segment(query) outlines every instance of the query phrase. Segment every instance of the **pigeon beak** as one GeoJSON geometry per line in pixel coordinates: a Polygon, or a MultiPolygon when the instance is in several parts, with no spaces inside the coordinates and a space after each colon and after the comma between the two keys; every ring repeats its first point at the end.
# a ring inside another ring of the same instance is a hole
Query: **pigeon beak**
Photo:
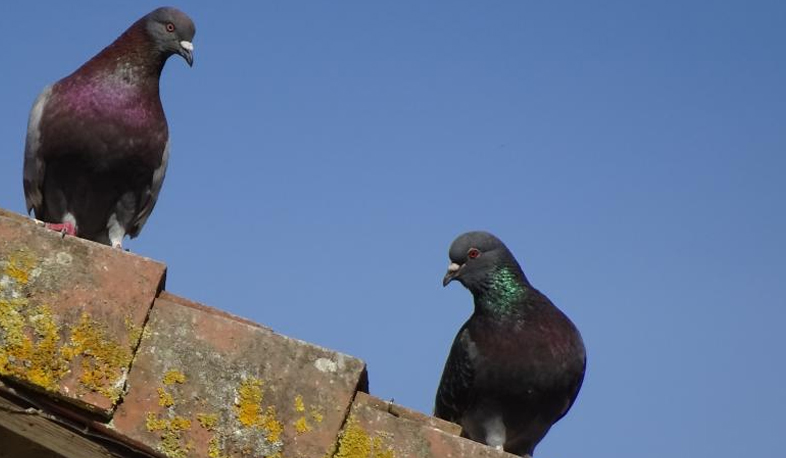
{"type": "Polygon", "coordinates": [[[184,40],[179,42],[180,48],[178,54],[182,56],[186,61],[190,67],[193,65],[193,51],[194,47],[192,43],[188,41],[184,40]]]}
{"type": "Polygon", "coordinates": [[[460,271],[463,266],[456,263],[451,263],[448,268],[447,272],[443,279],[443,287],[446,286],[457,277],[460,271]]]}

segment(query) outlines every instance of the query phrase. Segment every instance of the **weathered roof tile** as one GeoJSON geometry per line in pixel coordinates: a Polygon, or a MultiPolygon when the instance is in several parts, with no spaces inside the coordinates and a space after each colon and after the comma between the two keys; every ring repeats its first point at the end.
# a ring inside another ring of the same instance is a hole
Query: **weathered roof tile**
{"type": "Polygon", "coordinates": [[[331,450],[357,387],[364,375],[365,367],[361,360],[277,334],[268,329],[208,307],[181,300],[159,299],[155,303],[129,377],[129,394],[114,416],[113,425],[118,432],[144,443],[170,457],[201,456],[253,456],[322,457],[331,450]]]}
{"type": "Polygon", "coordinates": [[[72,237],[66,237],[35,225],[29,220],[2,213],[0,217],[0,375],[9,377],[38,389],[53,393],[86,409],[108,416],[122,395],[126,375],[148,311],[164,282],[165,266],[149,259],[72,237]]]}

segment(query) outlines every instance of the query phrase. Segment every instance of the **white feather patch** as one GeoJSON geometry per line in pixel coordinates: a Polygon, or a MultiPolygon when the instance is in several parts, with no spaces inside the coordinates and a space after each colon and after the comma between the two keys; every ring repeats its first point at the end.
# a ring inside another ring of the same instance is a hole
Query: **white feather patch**
{"type": "Polygon", "coordinates": [[[77,226],[77,222],[75,217],[72,213],[68,212],[66,212],[66,213],[63,217],[61,222],[64,223],[70,223],[76,230],[77,226]]]}
{"type": "Polygon", "coordinates": [[[486,443],[490,446],[494,447],[498,449],[502,449],[506,439],[506,429],[501,417],[499,415],[486,419],[484,426],[486,433],[486,443]]]}
{"type": "Polygon", "coordinates": [[[47,86],[41,93],[36,100],[30,113],[28,123],[28,135],[27,139],[30,149],[34,151],[37,151],[40,145],[40,132],[39,125],[43,111],[44,106],[48,99],[51,92],[51,86],[47,86]]]}

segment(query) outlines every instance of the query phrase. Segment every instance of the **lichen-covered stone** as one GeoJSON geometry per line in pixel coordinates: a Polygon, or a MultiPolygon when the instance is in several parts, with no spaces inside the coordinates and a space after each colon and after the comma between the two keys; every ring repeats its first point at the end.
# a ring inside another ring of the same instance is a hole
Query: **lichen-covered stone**
{"type": "Polygon", "coordinates": [[[126,376],[148,311],[157,293],[163,286],[165,266],[148,259],[73,237],[66,237],[38,226],[32,220],[0,211],[0,375],[51,393],[97,413],[109,415],[123,393],[126,376]]]}
{"type": "Polygon", "coordinates": [[[448,431],[456,431],[451,427],[446,428],[440,421],[398,406],[392,408],[383,401],[363,393],[358,393],[352,406],[349,416],[340,436],[338,449],[334,458],[407,458],[411,457],[426,458],[468,457],[477,458],[513,458],[513,455],[458,436],[448,431]]]}
{"type": "Polygon", "coordinates": [[[112,426],[119,432],[172,458],[184,456],[220,458],[240,457],[303,458],[321,457],[333,452],[338,434],[358,385],[364,376],[365,367],[362,361],[274,333],[270,330],[211,308],[163,293],[155,302],[128,380],[129,392],[113,418],[112,426]],[[175,418],[191,421],[187,427],[171,428],[175,418]],[[172,398],[162,402],[159,389],[172,398]]]}

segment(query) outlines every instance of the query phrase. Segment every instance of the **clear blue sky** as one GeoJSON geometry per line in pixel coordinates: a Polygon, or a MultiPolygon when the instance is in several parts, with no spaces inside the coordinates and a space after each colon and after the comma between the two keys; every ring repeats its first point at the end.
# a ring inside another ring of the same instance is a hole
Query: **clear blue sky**
{"type": "MultiPolygon", "coordinates": [[[[491,230],[508,244],[533,282],[576,322],[590,354],[585,385],[571,413],[553,429],[537,451],[540,457],[668,458],[782,457],[786,407],[784,326],[786,307],[786,2],[779,1],[345,1],[204,1],[178,5],[196,21],[195,67],[173,57],[166,66],[161,86],[172,139],[172,156],[161,198],[140,238],[126,243],[130,250],[168,263],[168,289],[268,325],[280,332],[361,357],[369,364],[371,393],[428,412],[454,332],[472,312],[471,295],[458,284],[442,289],[449,243],[470,228],[491,230]]],[[[0,7],[0,206],[23,213],[21,171],[27,115],[35,97],[45,85],[68,74],[158,4],[146,1],[92,2],[1,2],[0,7]]]]}

